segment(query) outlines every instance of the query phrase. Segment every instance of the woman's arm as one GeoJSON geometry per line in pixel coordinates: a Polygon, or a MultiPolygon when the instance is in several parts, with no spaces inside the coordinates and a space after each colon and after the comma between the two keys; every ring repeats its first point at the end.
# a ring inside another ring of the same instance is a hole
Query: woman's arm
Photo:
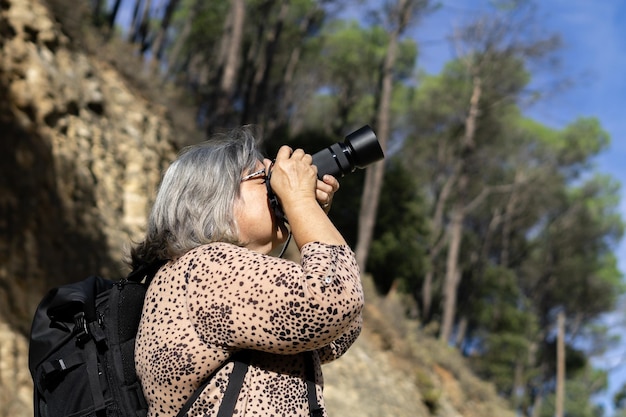
{"type": "Polygon", "coordinates": [[[317,243],[308,243],[302,249],[302,265],[227,244],[212,244],[199,248],[197,256],[189,265],[187,295],[189,315],[202,339],[207,343],[226,348],[239,349],[252,349],[281,354],[292,354],[321,348],[340,338],[360,315],[363,304],[363,294],[357,265],[352,251],[345,245],[329,245],[317,243]]]}
{"type": "Polygon", "coordinates": [[[328,345],[317,350],[322,364],[332,362],[340,357],[348,350],[358,337],[362,328],[362,315],[359,315],[351,324],[342,335],[328,345]]]}

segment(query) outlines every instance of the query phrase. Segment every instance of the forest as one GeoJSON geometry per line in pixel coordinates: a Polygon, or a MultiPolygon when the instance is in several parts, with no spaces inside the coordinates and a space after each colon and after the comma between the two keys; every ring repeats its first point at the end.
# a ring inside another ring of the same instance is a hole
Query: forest
{"type": "MultiPolygon", "coordinates": [[[[607,415],[591,399],[607,387],[607,371],[595,368],[591,360],[615,343],[601,317],[614,309],[625,289],[613,250],[624,234],[624,221],[618,211],[620,183],[593,168],[592,159],[608,148],[611,139],[594,116],[572,120],[562,129],[551,128],[525,115],[529,105],[556,91],[533,90],[531,80],[552,69],[551,63],[562,44],[559,34],[542,31],[531,1],[493,1],[493,10],[450,33],[449,41],[457,56],[438,74],[428,75],[419,72],[420,44],[409,34],[438,7],[435,0],[389,0],[361,3],[363,20],[340,17],[346,2],[338,0],[92,0],[87,4],[90,23],[98,29],[102,44],[124,45],[140,60],[142,76],[156,93],[176,90],[181,104],[168,103],[173,118],[180,109],[193,109],[193,121],[203,134],[242,124],[253,124],[262,133],[267,154],[271,156],[282,143],[300,147],[311,153],[342,140],[345,135],[368,123],[374,129],[387,157],[383,161],[343,177],[331,214],[356,252],[360,268],[371,275],[379,294],[405,294],[407,318],[432,331],[441,342],[459,349],[479,376],[494,383],[498,392],[522,416],[590,417],[607,415]]],[[[626,416],[626,389],[616,395],[614,417],[626,416]]],[[[194,141],[181,133],[179,147],[194,141]]]]}

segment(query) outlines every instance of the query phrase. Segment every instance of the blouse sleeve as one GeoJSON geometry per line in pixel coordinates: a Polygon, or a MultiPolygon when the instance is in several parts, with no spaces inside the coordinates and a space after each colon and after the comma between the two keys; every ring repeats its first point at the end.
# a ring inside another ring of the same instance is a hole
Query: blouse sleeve
{"type": "Polygon", "coordinates": [[[322,364],[326,364],[335,360],[342,356],[352,345],[356,340],[360,334],[362,327],[362,317],[360,314],[351,324],[344,333],[328,345],[317,350],[322,364]]]}
{"type": "Polygon", "coordinates": [[[300,264],[287,260],[261,254],[228,244],[211,244],[196,249],[197,253],[190,259],[185,277],[189,317],[201,338],[207,343],[229,349],[252,349],[281,354],[292,354],[324,347],[345,336],[360,318],[363,305],[363,295],[358,268],[354,254],[347,245],[328,245],[315,242],[303,245],[300,264]]]}

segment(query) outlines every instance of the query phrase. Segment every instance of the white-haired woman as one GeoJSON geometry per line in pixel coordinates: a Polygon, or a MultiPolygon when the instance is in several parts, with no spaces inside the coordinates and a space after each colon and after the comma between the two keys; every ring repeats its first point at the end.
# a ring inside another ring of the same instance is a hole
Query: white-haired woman
{"type": "Polygon", "coordinates": [[[310,155],[301,150],[282,146],[273,163],[259,155],[255,138],[246,127],[213,137],[204,143],[185,149],[165,173],[151,213],[145,239],[131,250],[133,268],[166,262],[157,272],[148,290],[136,343],[135,363],[149,407],[149,416],[176,416],[184,405],[190,406],[186,415],[218,416],[218,412],[240,416],[291,416],[326,415],[322,394],[321,364],[336,359],[348,349],[361,332],[363,297],[358,268],[353,253],[326,214],[339,183],[328,174],[320,181],[310,155]],[[301,257],[299,263],[267,255],[287,239],[288,229],[272,210],[266,182],[271,170],[270,185],[281,206],[301,257]],[[237,375],[234,357],[245,357],[246,368],[237,375]],[[188,402],[194,392],[199,396],[188,402]],[[206,388],[198,389],[207,380],[206,388]]]}

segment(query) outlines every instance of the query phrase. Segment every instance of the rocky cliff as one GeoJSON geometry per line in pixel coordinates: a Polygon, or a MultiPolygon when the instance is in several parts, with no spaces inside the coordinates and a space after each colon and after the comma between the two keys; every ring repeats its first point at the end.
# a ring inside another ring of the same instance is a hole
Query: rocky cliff
{"type": "MultiPolygon", "coordinates": [[[[61,22],[64,16],[55,13],[39,0],[0,0],[0,133],[2,148],[0,155],[0,388],[0,415],[23,417],[32,415],[32,387],[27,365],[27,337],[33,312],[46,289],[61,283],[79,280],[94,272],[116,278],[125,273],[124,256],[129,242],[141,236],[151,199],[163,169],[173,157],[178,139],[166,109],[149,101],[102,55],[84,50],[79,38],[61,22]]],[[[325,373],[327,401],[332,416],[503,416],[512,415],[496,397],[490,385],[476,379],[464,367],[454,351],[443,348],[412,325],[389,326],[389,317],[399,317],[384,309],[399,305],[392,300],[379,301],[369,298],[363,335],[343,359],[327,366],[325,373]]],[[[80,7],[82,2],[58,1],[70,8],[80,7]]]]}
{"type": "Polygon", "coordinates": [[[44,4],[34,0],[1,0],[0,6],[0,133],[2,148],[0,155],[0,387],[0,413],[9,416],[32,415],[30,378],[27,367],[26,339],[32,314],[45,289],[62,282],[75,281],[94,272],[116,277],[125,272],[124,251],[130,239],[139,237],[144,225],[150,200],[165,165],[173,156],[172,131],[164,116],[164,110],[143,99],[105,62],[76,50],[44,4]]]}

